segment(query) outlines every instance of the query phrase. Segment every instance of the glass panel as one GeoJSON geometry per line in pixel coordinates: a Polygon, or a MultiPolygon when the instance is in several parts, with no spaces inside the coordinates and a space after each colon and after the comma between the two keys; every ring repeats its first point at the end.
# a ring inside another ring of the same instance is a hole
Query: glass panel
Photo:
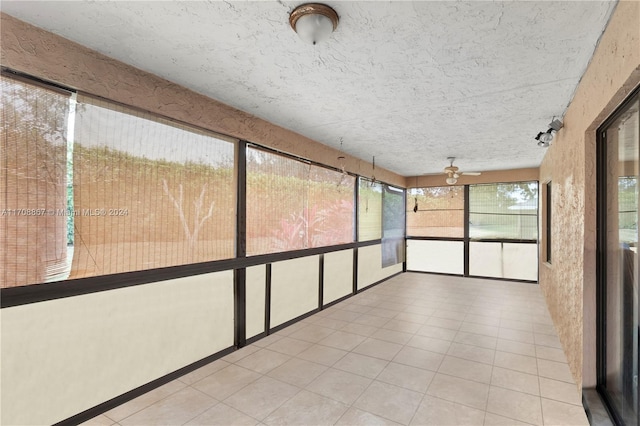
{"type": "Polygon", "coordinates": [[[247,255],[255,255],[280,252],[348,243],[354,240],[354,192],[355,180],[353,176],[274,153],[248,147],[247,155],[247,255]]]}
{"type": "Polygon", "coordinates": [[[68,121],[70,106],[70,95],[57,92],[2,76],[0,82],[2,117],[2,137],[0,143],[0,252],[0,287],[4,288],[66,279],[68,275],[71,257],[67,245],[67,222],[69,217],[67,199],[67,159],[68,121]]]}
{"type": "Polygon", "coordinates": [[[537,240],[538,236],[538,182],[520,182],[518,183],[506,183],[470,185],[469,192],[469,238],[474,239],[504,239],[537,240]]]}
{"type": "Polygon", "coordinates": [[[383,229],[382,238],[382,268],[387,267],[404,261],[404,233],[405,227],[404,194],[404,190],[387,185],[383,185],[384,189],[383,196],[383,206],[382,225],[383,229]]]}
{"type": "Polygon", "coordinates": [[[290,158],[253,148],[247,148],[247,187],[246,191],[247,205],[247,255],[254,255],[301,249],[307,248],[305,223],[306,219],[310,164],[294,160],[290,158]]]}
{"type": "Polygon", "coordinates": [[[606,180],[607,184],[606,197],[606,245],[607,261],[606,268],[605,345],[606,360],[605,387],[614,408],[626,425],[638,425],[638,419],[638,261],[637,245],[638,239],[638,210],[639,138],[640,129],[639,106],[637,99],[606,131],[606,145],[607,153],[606,180]]]}
{"type": "Polygon", "coordinates": [[[310,215],[308,221],[308,235],[310,247],[319,247],[349,243],[354,241],[355,221],[354,195],[355,177],[316,165],[312,165],[310,171],[309,201],[310,209],[310,215]]]}
{"type": "Polygon", "coordinates": [[[464,238],[464,186],[447,186],[441,187],[411,188],[407,198],[407,236],[458,238],[464,238]]]}
{"type": "Polygon", "coordinates": [[[358,241],[365,241],[376,240],[382,238],[382,185],[377,182],[372,182],[365,178],[359,177],[358,207],[358,241]]]}
{"type": "Polygon", "coordinates": [[[74,210],[74,253],[71,278],[75,278],[149,269],[230,258],[234,256],[235,226],[234,144],[210,134],[166,120],[156,116],[90,97],[79,97],[76,114],[75,143],[73,150],[74,210]]]}

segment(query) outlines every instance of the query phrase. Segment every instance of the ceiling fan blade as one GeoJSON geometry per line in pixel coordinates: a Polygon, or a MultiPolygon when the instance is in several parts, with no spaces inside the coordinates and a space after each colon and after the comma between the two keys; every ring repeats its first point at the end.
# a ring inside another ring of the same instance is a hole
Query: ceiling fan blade
{"type": "Polygon", "coordinates": [[[459,174],[462,174],[470,176],[480,176],[481,174],[481,172],[459,172],[459,174]]]}

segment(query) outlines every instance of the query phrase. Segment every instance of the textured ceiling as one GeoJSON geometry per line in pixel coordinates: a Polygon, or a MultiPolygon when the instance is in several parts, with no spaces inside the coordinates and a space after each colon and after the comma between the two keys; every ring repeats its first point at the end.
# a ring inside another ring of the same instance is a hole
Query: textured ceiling
{"type": "Polygon", "coordinates": [[[459,2],[403,1],[327,1],[340,15],[339,27],[329,40],[315,46],[304,44],[289,27],[288,14],[301,2],[279,1],[228,2],[208,1],[65,1],[2,1],[2,11],[127,63],[160,76],[333,147],[340,148],[352,155],[367,160],[406,176],[442,171],[448,156],[458,157],[456,164],[466,171],[495,170],[538,166],[545,152],[532,138],[556,116],[562,116],[593,52],[616,2],[607,1],[459,2]]]}

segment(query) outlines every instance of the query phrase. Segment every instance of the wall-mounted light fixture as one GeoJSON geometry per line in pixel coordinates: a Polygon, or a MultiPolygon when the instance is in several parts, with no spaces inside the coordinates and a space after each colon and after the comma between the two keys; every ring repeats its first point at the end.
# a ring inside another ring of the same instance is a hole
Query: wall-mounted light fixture
{"type": "Polygon", "coordinates": [[[335,10],[326,5],[317,3],[309,3],[298,6],[291,12],[289,20],[291,27],[300,37],[304,41],[314,45],[318,42],[322,41],[330,37],[337,27],[339,18],[335,10]]]}
{"type": "Polygon", "coordinates": [[[535,138],[538,142],[538,146],[543,147],[549,147],[554,137],[554,133],[560,130],[564,126],[561,120],[554,118],[550,124],[548,130],[545,132],[539,132],[535,138]]]}
{"type": "Polygon", "coordinates": [[[553,129],[549,129],[545,132],[539,132],[537,136],[535,138],[538,142],[538,146],[543,147],[549,147],[553,139],[553,129]]]}

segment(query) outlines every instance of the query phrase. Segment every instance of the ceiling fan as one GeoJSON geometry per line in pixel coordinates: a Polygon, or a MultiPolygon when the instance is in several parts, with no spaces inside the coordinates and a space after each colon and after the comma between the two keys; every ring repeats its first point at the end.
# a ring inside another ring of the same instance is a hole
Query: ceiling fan
{"type": "Polygon", "coordinates": [[[450,163],[450,165],[444,168],[444,173],[447,174],[446,183],[450,185],[456,184],[459,177],[464,174],[470,176],[478,176],[482,173],[478,172],[465,172],[459,171],[458,167],[453,165],[454,160],[455,162],[455,157],[447,157],[447,159],[450,163]]]}

